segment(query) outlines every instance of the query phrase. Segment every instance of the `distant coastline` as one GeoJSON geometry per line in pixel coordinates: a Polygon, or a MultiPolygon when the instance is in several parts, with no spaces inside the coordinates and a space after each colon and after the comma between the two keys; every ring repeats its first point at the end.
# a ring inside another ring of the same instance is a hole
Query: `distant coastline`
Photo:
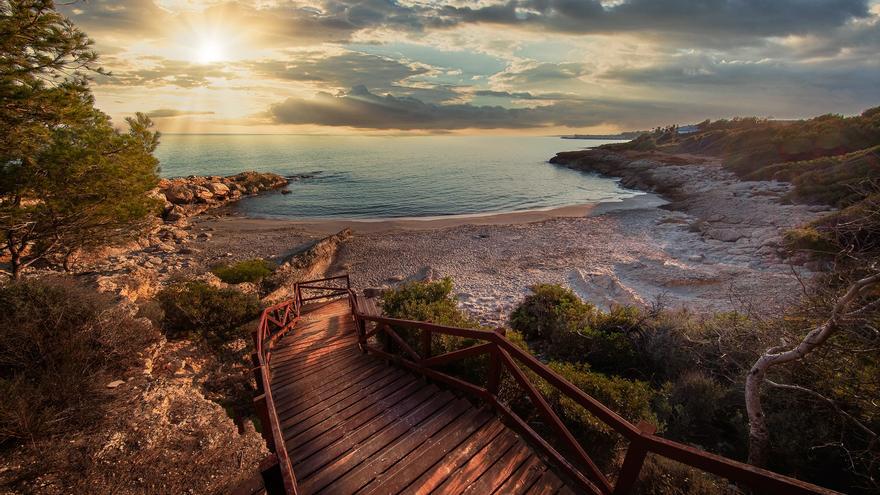
{"type": "Polygon", "coordinates": [[[598,139],[609,140],[631,140],[636,138],[647,131],[631,131],[618,134],[583,134],[563,135],[559,137],[562,139],[570,139],[577,140],[575,139],[592,140],[598,139]]]}

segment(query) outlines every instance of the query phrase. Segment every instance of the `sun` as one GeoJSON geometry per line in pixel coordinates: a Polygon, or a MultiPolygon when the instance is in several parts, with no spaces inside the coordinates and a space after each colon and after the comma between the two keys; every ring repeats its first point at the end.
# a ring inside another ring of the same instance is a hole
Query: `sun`
{"type": "Polygon", "coordinates": [[[195,53],[197,62],[204,64],[219,62],[225,60],[226,58],[225,48],[222,43],[215,39],[203,39],[198,45],[195,53]]]}

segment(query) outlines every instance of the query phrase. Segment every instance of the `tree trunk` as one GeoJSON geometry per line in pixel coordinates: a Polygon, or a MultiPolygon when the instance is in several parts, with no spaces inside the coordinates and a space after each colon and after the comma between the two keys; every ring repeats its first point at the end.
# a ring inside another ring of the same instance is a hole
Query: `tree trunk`
{"type": "Polygon", "coordinates": [[[765,378],[765,370],[756,363],[747,375],[745,387],[746,407],[749,422],[748,453],[748,463],[760,467],[765,467],[769,456],[769,433],[761,401],[760,390],[765,378]]]}
{"type": "Polygon", "coordinates": [[[780,346],[769,349],[755,361],[746,378],[745,393],[745,400],[749,423],[749,463],[760,467],[766,465],[770,452],[769,432],[761,400],[761,389],[766,379],[767,372],[774,366],[802,359],[822,345],[835,333],[839,330],[841,321],[856,315],[862,310],[869,307],[874,303],[869,303],[860,309],[849,311],[850,306],[861,299],[872,287],[880,282],[880,274],[874,274],[852,283],[841,297],[836,301],[828,319],[809,331],[803,339],[794,346],[780,346]]]}

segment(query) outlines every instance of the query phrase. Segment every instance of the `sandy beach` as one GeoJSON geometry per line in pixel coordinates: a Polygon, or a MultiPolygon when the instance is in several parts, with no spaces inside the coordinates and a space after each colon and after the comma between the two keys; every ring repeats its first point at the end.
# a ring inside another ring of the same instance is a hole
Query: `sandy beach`
{"type": "Polygon", "coordinates": [[[707,159],[705,163],[685,165],[653,164],[654,179],[668,185],[675,184],[673,204],[657,194],[643,194],[620,202],[570,206],[551,210],[423,219],[395,219],[376,221],[296,221],[242,217],[234,207],[219,214],[194,218],[193,231],[210,233],[199,245],[198,265],[258,257],[281,259],[320,238],[348,227],[354,231],[354,238],[340,248],[330,272],[348,271],[356,288],[389,287],[410,280],[452,276],[461,306],[488,324],[502,324],[515,305],[535,283],[557,283],[569,286],[583,297],[606,309],[611,304],[649,304],[659,301],[666,305],[697,310],[741,309],[751,300],[760,299],[765,306],[798,286],[794,273],[807,274],[803,268],[793,267],[782,259],[778,248],[782,232],[817,215],[805,206],[784,204],[780,199],[789,186],[772,182],[741,182],[707,159]]]}

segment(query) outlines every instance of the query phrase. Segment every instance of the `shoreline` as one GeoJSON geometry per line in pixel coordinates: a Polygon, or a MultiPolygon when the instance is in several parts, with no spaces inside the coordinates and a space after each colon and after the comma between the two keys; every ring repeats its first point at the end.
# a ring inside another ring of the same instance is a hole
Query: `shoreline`
{"type": "Polygon", "coordinates": [[[354,233],[381,233],[399,231],[433,230],[465,226],[481,226],[520,225],[562,218],[578,218],[602,215],[616,211],[655,208],[669,203],[657,195],[649,192],[637,191],[635,196],[616,201],[605,201],[540,209],[505,212],[497,212],[426,217],[411,217],[368,219],[291,219],[256,217],[230,210],[224,221],[244,229],[287,228],[297,228],[307,233],[316,234],[332,234],[349,227],[354,233]]]}
{"type": "Polygon", "coordinates": [[[809,267],[791,267],[780,238],[789,229],[800,226],[821,214],[811,206],[786,204],[783,200],[791,185],[775,182],[738,180],[715,161],[699,157],[629,156],[598,150],[563,154],[555,163],[578,170],[620,177],[623,184],[642,193],[619,201],[575,205],[539,210],[428,218],[351,220],[347,219],[305,220],[248,217],[239,207],[230,204],[175,225],[167,225],[152,244],[107,260],[106,270],[122,265],[156,270],[161,281],[180,275],[199,276],[215,265],[257,258],[281,262],[309,247],[322,238],[350,228],[354,233],[326,263],[326,275],[348,272],[355,289],[394,287],[405,281],[452,277],[459,306],[487,325],[504,325],[510,312],[535,284],[559,284],[571,288],[582,298],[604,309],[616,304],[645,306],[657,303],[699,311],[740,310],[749,299],[767,306],[798,292],[799,283],[792,270],[808,277],[809,267]]]}

